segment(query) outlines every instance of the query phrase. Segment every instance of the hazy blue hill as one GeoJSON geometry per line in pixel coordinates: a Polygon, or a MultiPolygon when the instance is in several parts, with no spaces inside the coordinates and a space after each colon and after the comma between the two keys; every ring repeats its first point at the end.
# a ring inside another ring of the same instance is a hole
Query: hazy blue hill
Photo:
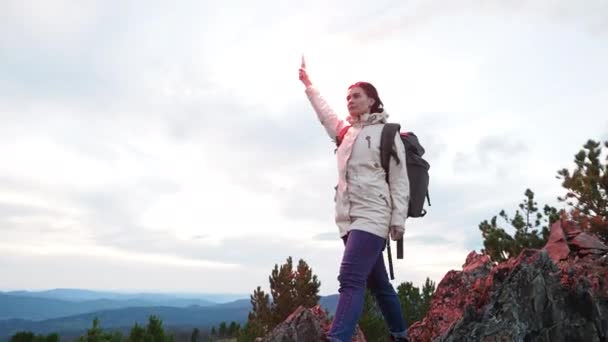
{"type": "Polygon", "coordinates": [[[167,307],[138,307],[101,311],[72,316],[41,321],[10,320],[0,321],[0,336],[8,337],[18,331],[31,331],[37,334],[47,334],[53,332],[83,332],[90,327],[94,318],[99,318],[102,328],[109,329],[131,327],[136,323],[143,325],[147,324],[148,320],[151,315],[159,316],[163,321],[163,325],[167,327],[176,326],[185,326],[208,327],[219,324],[223,321],[229,322],[234,321],[242,323],[246,321],[250,307],[250,303],[245,303],[241,306],[231,305],[218,305],[209,307],[193,306],[185,308],[167,307]]]}
{"type": "Polygon", "coordinates": [[[92,311],[83,304],[66,301],[50,299],[29,297],[25,297],[13,295],[0,294],[0,319],[6,320],[9,319],[16,319],[39,320],[70,315],[92,311]]]}
{"type": "Polygon", "coordinates": [[[79,302],[56,299],[41,298],[29,296],[21,296],[14,292],[11,294],[4,294],[0,293],[0,319],[13,319],[42,320],[80,314],[89,312],[130,307],[157,306],[162,306],[185,307],[193,305],[205,306],[216,305],[216,303],[199,299],[165,298],[159,298],[146,300],[140,299],[115,300],[105,299],[88,300],[79,302]]]}
{"type": "Polygon", "coordinates": [[[31,297],[51,299],[56,299],[70,301],[85,301],[101,299],[114,299],[118,300],[133,299],[133,296],[117,292],[97,291],[78,289],[51,289],[53,290],[37,291],[16,291],[4,292],[8,295],[15,295],[25,297],[31,297]]]}
{"type": "Polygon", "coordinates": [[[145,306],[161,306],[182,307],[186,307],[195,305],[202,306],[210,306],[219,305],[217,303],[206,300],[200,299],[176,298],[169,298],[163,299],[159,298],[157,299],[152,298],[148,299],[139,299],[117,300],[100,299],[91,301],[79,302],[82,304],[99,305],[100,309],[92,310],[93,311],[104,309],[145,306]],[[100,307],[104,306],[104,308],[100,307]]]}
{"type": "Polygon", "coordinates": [[[104,299],[113,300],[137,300],[156,303],[159,305],[166,305],[174,306],[173,302],[176,300],[182,300],[186,303],[201,305],[223,303],[245,298],[249,298],[249,294],[228,294],[206,293],[131,293],[121,292],[99,291],[80,289],[54,289],[42,291],[18,291],[4,292],[8,295],[14,295],[24,297],[31,297],[81,302],[104,299]],[[200,301],[198,304],[196,300],[200,301]]]}
{"type": "Polygon", "coordinates": [[[251,308],[250,299],[240,299],[235,301],[216,305],[219,306],[220,306],[224,308],[237,308],[246,307],[251,308]]]}
{"type": "Polygon", "coordinates": [[[336,308],[338,303],[339,295],[335,294],[336,295],[332,295],[321,297],[319,301],[319,304],[330,312],[332,315],[335,314],[336,308]]]}
{"type": "MultiPolygon", "coordinates": [[[[8,319],[0,320],[0,341],[4,341],[16,332],[21,331],[29,331],[39,334],[48,334],[54,332],[67,336],[77,336],[83,334],[91,325],[94,318],[99,318],[102,328],[110,330],[121,330],[127,332],[136,323],[146,325],[150,315],[157,315],[162,319],[165,327],[195,327],[202,328],[216,326],[223,321],[228,322],[235,321],[241,323],[245,322],[251,306],[249,299],[241,299],[232,302],[207,306],[196,305],[185,307],[153,306],[143,307],[134,307],[106,310],[96,310],[86,313],[65,315],[65,317],[41,320],[8,319]]],[[[63,310],[73,309],[88,302],[97,304],[121,302],[110,300],[100,300],[80,302],[74,302],[0,294],[0,312],[5,311],[11,299],[20,299],[18,306],[28,302],[32,311],[44,312],[58,314],[63,310]],[[9,299],[3,303],[2,299],[9,299]]],[[[320,304],[333,314],[337,305],[338,295],[320,297],[320,304]]],[[[14,310],[20,310],[14,306],[14,310]]],[[[137,301],[130,301],[131,304],[137,301]]]]}

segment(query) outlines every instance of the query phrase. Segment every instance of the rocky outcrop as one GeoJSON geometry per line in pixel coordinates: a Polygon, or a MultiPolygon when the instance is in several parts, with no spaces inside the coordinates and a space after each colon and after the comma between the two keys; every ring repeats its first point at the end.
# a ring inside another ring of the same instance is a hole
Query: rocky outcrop
{"type": "MultiPolygon", "coordinates": [[[[581,231],[573,222],[563,221],[552,225],[549,240],[542,250],[525,250],[517,257],[495,265],[487,255],[470,252],[461,271],[449,271],[438,285],[427,314],[423,320],[412,325],[409,330],[410,342],[498,341],[603,342],[608,341],[608,247],[594,236],[581,231]]],[[[281,324],[265,337],[255,340],[263,342],[323,342],[331,323],[322,307],[317,306],[310,309],[300,307],[281,324]]],[[[352,341],[365,342],[364,334],[357,328],[357,337],[352,341]]]]}
{"type": "MultiPolygon", "coordinates": [[[[284,321],[263,338],[256,339],[256,342],[317,342],[324,341],[328,330],[329,330],[331,323],[322,307],[318,305],[310,309],[300,306],[284,321]]],[[[359,328],[357,328],[356,337],[351,341],[356,342],[366,342],[364,335],[359,328]]]]}
{"type": "Polygon", "coordinates": [[[556,222],[551,228],[551,235],[545,247],[540,250],[525,250],[517,257],[495,266],[487,256],[471,252],[467,258],[462,271],[449,271],[438,285],[427,314],[422,321],[414,323],[410,328],[410,341],[549,341],[553,342],[566,341],[608,341],[608,247],[595,237],[583,232],[573,222],[556,222]]]}

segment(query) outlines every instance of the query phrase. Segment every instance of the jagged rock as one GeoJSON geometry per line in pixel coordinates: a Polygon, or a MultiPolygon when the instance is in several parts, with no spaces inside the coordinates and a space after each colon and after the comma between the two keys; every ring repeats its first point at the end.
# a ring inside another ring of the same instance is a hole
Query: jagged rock
{"type": "Polygon", "coordinates": [[[600,247],[594,237],[582,232],[570,222],[560,222],[552,226],[550,242],[541,250],[524,250],[519,256],[492,267],[491,263],[476,253],[470,253],[462,271],[450,271],[439,284],[431,302],[429,310],[422,321],[414,323],[409,329],[411,341],[451,342],[456,341],[599,341],[608,341],[608,251],[600,247]],[[569,253],[564,255],[565,247],[569,253]]]}
{"type": "MultiPolygon", "coordinates": [[[[331,321],[327,317],[325,312],[321,306],[319,305],[309,309],[302,306],[298,307],[293,313],[274,329],[265,337],[256,339],[256,342],[317,342],[324,341],[326,335],[331,325],[331,321]]],[[[367,342],[361,330],[357,326],[356,337],[351,341],[356,342],[367,342]]]]}
{"type": "Polygon", "coordinates": [[[409,334],[411,341],[430,341],[449,329],[453,323],[463,316],[465,308],[479,306],[488,291],[488,287],[492,287],[492,279],[496,276],[500,277],[501,272],[495,271],[493,276],[489,257],[478,254],[473,251],[468,256],[462,271],[449,271],[439,284],[436,290],[427,315],[422,321],[414,323],[409,329],[409,334]]]}
{"type": "Polygon", "coordinates": [[[586,254],[584,250],[589,250],[594,251],[591,253],[598,254],[604,254],[608,251],[608,247],[604,244],[596,237],[589,234],[583,232],[577,235],[572,239],[571,244],[575,250],[577,250],[586,254]]]}
{"type": "MultiPolygon", "coordinates": [[[[557,222],[552,225],[549,238],[547,243],[544,248],[548,253],[550,258],[556,263],[561,261],[567,259],[570,252],[564,231],[561,224],[557,222]]],[[[572,234],[573,230],[569,230],[570,234],[572,234]]]]}
{"type": "Polygon", "coordinates": [[[551,261],[546,252],[527,250],[522,253],[522,262],[516,264],[501,287],[492,296],[491,300],[483,310],[466,310],[464,316],[444,334],[436,340],[441,342],[462,341],[587,341],[605,341],[608,330],[608,303],[601,304],[601,300],[590,291],[590,286],[579,283],[573,290],[563,286],[560,280],[558,267],[551,261]]]}
{"type": "Polygon", "coordinates": [[[582,231],[578,226],[574,224],[570,224],[568,221],[564,221],[562,227],[563,231],[568,239],[569,240],[579,234],[583,232],[582,231]]]}
{"type": "Polygon", "coordinates": [[[479,269],[480,271],[484,272],[491,268],[491,261],[489,256],[484,254],[479,254],[473,251],[468,254],[465,264],[463,266],[463,271],[468,273],[473,272],[479,269]]]}

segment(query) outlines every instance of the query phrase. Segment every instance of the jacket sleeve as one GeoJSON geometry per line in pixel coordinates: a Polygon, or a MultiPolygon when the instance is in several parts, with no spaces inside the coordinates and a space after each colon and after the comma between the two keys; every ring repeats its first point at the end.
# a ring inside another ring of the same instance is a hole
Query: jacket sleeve
{"type": "Polygon", "coordinates": [[[312,87],[307,87],[305,91],[321,123],[324,127],[327,133],[334,142],[336,141],[336,137],[341,130],[347,123],[343,120],[339,119],[338,117],[332,109],[321,95],[317,89],[311,86],[312,87]]]}
{"type": "Polygon", "coordinates": [[[405,153],[406,153],[404,145],[398,133],[395,136],[395,143],[394,141],[395,150],[400,158],[398,165],[395,158],[391,158],[389,165],[389,185],[390,195],[393,203],[390,226],[404,226],[408,211],[410,194],[410,186],[407,171],[405,153]]]}

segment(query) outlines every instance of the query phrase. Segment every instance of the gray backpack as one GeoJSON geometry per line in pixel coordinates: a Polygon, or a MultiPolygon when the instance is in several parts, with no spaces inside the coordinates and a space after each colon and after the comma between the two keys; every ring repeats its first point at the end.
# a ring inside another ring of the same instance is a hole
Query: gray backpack
{"type": "MultiPolygon", "coordinates": [[[[398,155],[394,148],[394,144],[395,134],[399,133],[405,148],[405,159],[407,170],[410,189],[410,195],[408,211],[408,217],[424,217],[427,213],[424,207],[425,198],[430,206],[430,198],[428,190],[429,180],[429,172],[430,164],[421,157],[425,152],[424,148],[421,146],[416,135],[411,132],[400,133],[400,124],[390,123],[386,123],[382,131],[380,149],[382,166],[385,170],[387,184],[389,180],[389,167],[390,157],[395,158],[398,164],[403,161],[404,157],[398,155]]],[[[390,275],[393,280],[394,276],[390,246],[390,238],[387,242],[387,249],[390,275]]],[[[397,241],[397,259],[403,259],[403,238],[397,241]]]]}
{"type": "MultiPolygon", "coordinates": [[[[399,133],[406,150],[405,160],[407,168],[410,190],[410,195],[408,217],[424,217],[427,213],[424,208],[425,198],[430,206],[430,199],[428,190],[429,182],[429,170],[430,166],[428,162],[421,157],[426,152],[420,144],[416,135],[411,132],[399,133]]],[[[381,158],[381,162],[386,174],[387,183],[389,178],[389,166],[390,158],[393,157],[399,163],[403,160],[403,156],[398,156],[394,148],[394,140],[395,134],[400,131],[400,125],[393,123],[386,123],[382,131],[380,148],[381,158]]]]}

